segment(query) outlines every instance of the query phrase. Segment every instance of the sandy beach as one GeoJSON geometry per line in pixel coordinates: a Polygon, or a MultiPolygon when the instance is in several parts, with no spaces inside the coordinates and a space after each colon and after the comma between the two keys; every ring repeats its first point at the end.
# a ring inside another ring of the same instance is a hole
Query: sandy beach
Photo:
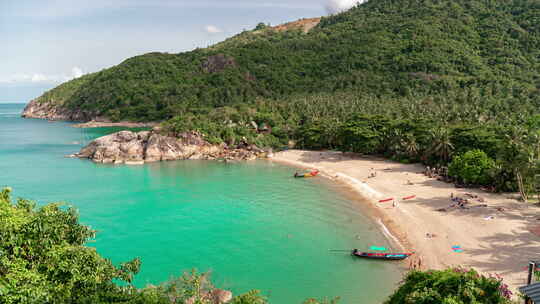
{"type": "Polygon", "coordinates": [[[456,188],[451,184],[442,182],[423,174],[425,167],[419,164],[407,165],[379,158],[356,155],[348,153],[290,150],[277,153],[273,156],[272,161],[308,169],[315,168],[319,169],[322,175],[347,185],[364,199],[361,201],[377,210],[374,214],[387,226],[390,232],[396,239],[396,251],[401,245],[404,250],[416,252],[414,259],[406,263],[421,261],[421,269],[442,269],[454,266],[472,267],[484,274],[499,274],[513,290],[526,283],[528,260],[540,258],[540,236],[532,232],[540,230],[540,208],[536,205],[519,202],[510,195],[489,193],[478,189],[456,188]],[[447,208],[452,204],[451,195],[470,199],[466,209],[457,207],[447,208]],[[379,199],[396,198],[398,205],[394,207],[392,201],[379,204],[379,199]],[[453,251],[451,246],[460,246],[462,252],[453,251]],[[417,197],[409,200],[402,199],[413,195],[417,197]],[[467,193],[479,197],[472,199],[467,193]],[[445,207],[448,211],[437,211],[445,207]],[[369,177],[373,173],[377,176],[369,177]]]}

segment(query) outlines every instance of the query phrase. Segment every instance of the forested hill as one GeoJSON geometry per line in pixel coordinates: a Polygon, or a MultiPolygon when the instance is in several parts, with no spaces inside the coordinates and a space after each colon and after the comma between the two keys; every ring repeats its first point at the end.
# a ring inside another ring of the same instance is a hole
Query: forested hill
{"type": "Polygon", "coordinates": [[[443,171],[462,184],[489,185],[501,190],[532,192],[535,188],[535,175],[540,176],[540,2],[536,0],[371,0],[344,13],[273,28],[263,24],[209,48],[178,54],[153,53],[129,59],[117,66],[66,83],[46,93],[28,106],[25,116],[85,120],[100,117],[112,120],[163,121],[162,130],[170,135],[196,130],[202,133],[208,141],[235,146],[250,144],[275,147],[294,146],[311,149],[331,149],[381,155],[405,162],[420,162],[444,167],[443,171]]]}
{"type": "Polygon", "coordinates": [[[408,98],[416,96],[449,96],[465,89],[481,96],[508,94],[525,99],[538,98],[540,62],[540,2],[531,0],[372,0],[345,13],[323,18],[319,24],[307,33],[301,30],[280,31],[260,25],[257,29],[244,32],[212,47],[179,54],[152,53],[132,58],[114,67],[65,83],[39,97],[37,101],[57,104],[64,108],[85,112],[89,118],[100,115],[116,120],[154,121],[167,119],[195,108],[216,107],[241,103],[251,103],[258,97],[269,99],[281,99],[294,95],[309,95],[342,91],[379,98],[408,98]]]}

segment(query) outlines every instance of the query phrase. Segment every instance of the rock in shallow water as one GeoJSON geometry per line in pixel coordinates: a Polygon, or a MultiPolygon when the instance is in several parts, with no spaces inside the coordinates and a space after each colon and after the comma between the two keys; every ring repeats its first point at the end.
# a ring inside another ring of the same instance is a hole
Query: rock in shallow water
{"type": "Polygon", "coordinates": [[[230,149],[224,145],[213,145],[204,140],[202,135],[197,132],[186,132],[181,134],[177,137],[165,136],[152,131],[144,131],[136,133],[129,131],[121,131],[116,133],[98,138],[85,147],[81,149],[79,153],[74,156],[81,158],[87,158],[99,163],[129,164],[130,165],[142,164],[148,162],[189,159],[215,159],[226,158],[248,160],[252,160],[256,158],[260,150],[251,148],[249,149],[230,149]]]}

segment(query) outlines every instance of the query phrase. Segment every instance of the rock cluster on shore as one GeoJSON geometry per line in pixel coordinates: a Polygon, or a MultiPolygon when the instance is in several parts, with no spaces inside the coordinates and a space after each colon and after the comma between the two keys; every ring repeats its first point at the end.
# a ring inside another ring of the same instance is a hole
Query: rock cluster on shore
{"type": "Polygon", "coordinates": [[[85,147],[81,149],[79,153],[73,155],[73,157],[86,158],[98,163],[133,164],[142,164],[146,162],[150,162],[174,160],[197,159],[211,160],[213,159],[236,160],[253,160],[259,157],[265,157],[266,153],[262,150],[252,145],[248,145],[244,143],[234,147],[229,147],[225,144],[217,145],[208,143],[199,132],[185,132],[175,137],[160,134],[154,130],[140,132],[122,131],[109,135],[98,138],[85,147]]]}
{"type": "Polygon", "coordinates": [[[25,118],[32,118],[53,120],[68,121],[88,121],[96,115],[92,113],[87,112],[80,110],[72,110],[64,108],[53,102],[41,102],[36,99],[28,103],[23,111],[21,116],[25,118]]]}
{"type": "Polygon", "coordinates": [[[210,303],[216,304],[220,304],[229,303],[232,299],[233,295],[231,291],[219,289],[214,289],[209,291],[204,291],[198,296],[200,297],[193,296],[189,298],[184,302],[187,304],[193,304],[198,303],[197,298],[201,299],[202,300],[210,301],[210,303]]]}

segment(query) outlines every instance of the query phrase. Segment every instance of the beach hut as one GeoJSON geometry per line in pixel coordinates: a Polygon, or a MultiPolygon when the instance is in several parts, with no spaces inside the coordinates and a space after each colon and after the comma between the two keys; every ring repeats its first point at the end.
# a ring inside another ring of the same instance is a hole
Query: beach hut
{"type": "Polygon", "coordinates": [[[519,287],[519,291],[525,296],[525,304],[531,304],[533,303],[540,304],[540,282],[531,284],[533,279],[534,273],[537,269],[537,267],[540,263],[536,261],[530,261],[528,266],[528,270],[527,285],[525,286],[519,287]]]}
{"type": "Polygon", "coordinates": [[[540,282],[518,288],[520,292],[529,298],[529,302],[527,303],[533,303],[540,304],[540,282]]]}

